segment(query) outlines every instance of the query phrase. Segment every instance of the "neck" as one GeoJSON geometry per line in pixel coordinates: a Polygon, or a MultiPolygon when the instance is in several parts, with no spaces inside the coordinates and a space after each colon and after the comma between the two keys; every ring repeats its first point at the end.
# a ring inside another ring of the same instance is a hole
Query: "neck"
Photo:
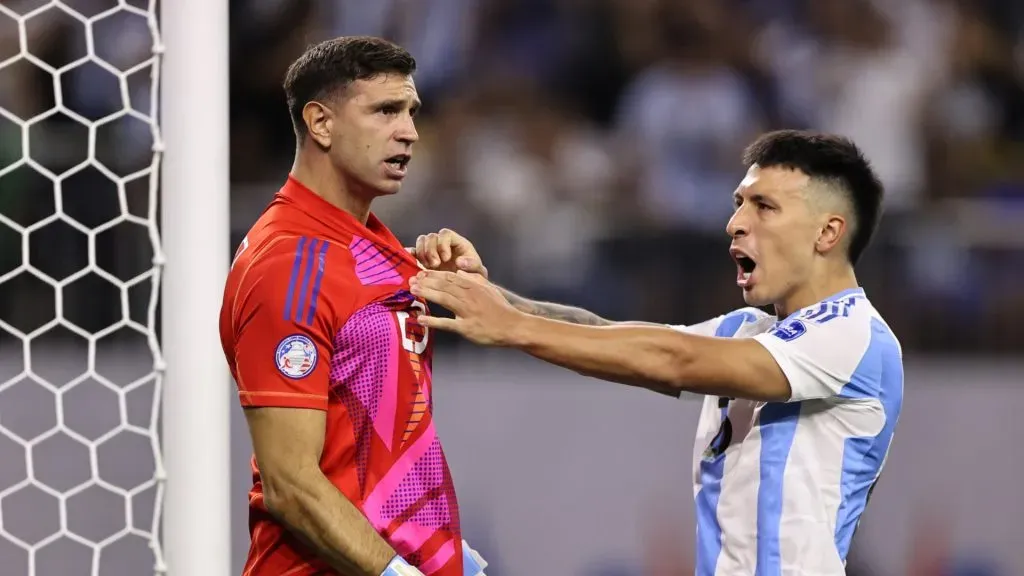
{"type": "Polygon", "coordinates": [[[859,287],[858,281],[851,265],[844,263],[839,270],[831,270],[815,279],[796,289],[782,301],[775,304],[776,316],[780,319],[784,318],[796,311],[815,304],[829,297],[842,291],[859,287]]]}
{"type": "Polygon", "coordinates": [[[364,224],[368,219],[372,197],[368,195],[361,195],[356,192],[357,187],[333,166],[328,155],[318,151],[311,152],[300,147],[296,155],[290,175],[316,194],[340,209],[351,214],[364,224]]]}

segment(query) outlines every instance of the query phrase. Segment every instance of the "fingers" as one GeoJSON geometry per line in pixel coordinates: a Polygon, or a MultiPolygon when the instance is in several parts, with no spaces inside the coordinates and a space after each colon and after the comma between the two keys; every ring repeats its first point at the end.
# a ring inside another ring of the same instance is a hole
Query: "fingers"
{"type": "Polygon", "coordinates": [[[415,276],[410,279],[410,286],[421,286],[443,291],[454,293],[458,290],[470,289],[479,282],[472,281],[469,274],[464,272],[452,272],[432,270],[425,270],[420,272],[415,276]]]}
{"type": "Polygon", "coordinates": [[[460,271],[472,274],[478,274],[487,279],[487,270],[482,261],[476,258],[464,257],[459,257],[456,261],[456,265],[459,271],[460,271]]]}
{"type": "Polygon", "coordinates": [[[416,247],[412,253],[420,262],[429,267],[436,268],[442,264],[449,261],[452,256],[452,244],[454,232],[445,229],[439,232],[421,235],[417,238],[416,247]]]}
{"type": "Polygon", "coordinates": [[[438,253],[438,244],[439,236],[435,233],[431,233],[426,236],[424,251],[426,264],[432,267],[440,266],[441,262],[438,253]]]}
{"type": "Polygon", "coordinates": [[[460,327],[461,327],[459,319],[442,318],[423,315],[419,315],[417,318],[417,322],[422,326],[432,329],[437,329],[459,333],[461,333],[460,327]]]}
{"type": "Polygon", "coordinates": [[[431,302],[439,305],[457,314],[461,311],[460,300],[452,291],[457,287],[445,279],[433,278],[429,277],[420,279],[414,278],[410,280],[410,290],[414,295],[425,299],[431,302]]]}
{"type": "Polygon", "coordinates": [[[461,313],[465,304],[472,295],[487,280],[474,280],[464,272],[455,273],[427,270],[410,279],[410,291],[415,295],[442,306],[457,314],[461,313]]]}
{"type": "Polygon", "coordinates": [[[472,244],[464,237],[450,229],[445,228],[435,233],[420,235],[417,239],[415,248],[408,249],[425,268],[435,270],[443,268],[461,270],[482,276],[487,279],[487,270],[472,244]]]}
{"type": "Polygon", "coordinates": [[[452,256],[452,248],[456,235],[451,229],[441,229],[437,235],[438,239],[437,244],[437,250],[439,258],[442,263],[448,262],[452,256]]]}
{"type": "Polygon", "coordinates": [[[426,251],[427,235],[419,235],[417,238],[413,254],[420,263],[425,266],[429,266],[429,262],[426,251]]]}

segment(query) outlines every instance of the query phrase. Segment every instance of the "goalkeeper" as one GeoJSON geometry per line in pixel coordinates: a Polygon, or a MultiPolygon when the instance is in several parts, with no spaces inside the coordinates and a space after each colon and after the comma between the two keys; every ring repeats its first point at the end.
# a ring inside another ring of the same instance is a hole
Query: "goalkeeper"
{"type": "Polygon", "coordinates": [[[412,75],[416,64],[406,50],[378,38],[346,37],[314,45],[290,67],[284,85],[297,138],[297,157],[287,181],[248,233],[237,252],[225,288],[220,324],[224,353],[234,376],[254,447],[249,522],[251,541],[244,576],[481,576],[484,563],[462,540],[454,484],[432,419],[432,334],[416,322],[427,306],[408,291],[408,280],[419,270],[416,262],[370,209],[372,199],[399,192],[417,136],[413,118],[420,105],[412,75]]]}

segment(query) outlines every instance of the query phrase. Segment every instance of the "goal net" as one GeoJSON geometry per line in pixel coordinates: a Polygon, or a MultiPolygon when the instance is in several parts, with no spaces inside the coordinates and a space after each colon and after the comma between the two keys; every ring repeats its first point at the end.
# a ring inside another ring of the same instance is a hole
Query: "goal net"
{"type": "Polygon", "coordinates": [[[160,535],[163,471],[158,434],[163,365],[155,326],[162,259],[157,210],[161,142],[157,110],[161,46],[155,0],[1,0],[0,5],[0,565],[4,574],[38,576],[140,576],[164,571],[160,535]]]}

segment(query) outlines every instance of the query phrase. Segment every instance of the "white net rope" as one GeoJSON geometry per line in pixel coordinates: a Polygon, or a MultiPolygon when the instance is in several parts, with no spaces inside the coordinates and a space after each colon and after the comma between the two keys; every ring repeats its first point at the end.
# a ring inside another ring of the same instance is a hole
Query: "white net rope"
{"type": "Polygon", "coordinates": [[[133,576],[164,572],[159,529],[164,476],[158,435],[163,364],[155,327],[162,258],[158,226],[158,186],[161,143],[157,110],[161,46],[155,0],[0,0],[0,565],[2,574],[37,576],[133,576]]]}

